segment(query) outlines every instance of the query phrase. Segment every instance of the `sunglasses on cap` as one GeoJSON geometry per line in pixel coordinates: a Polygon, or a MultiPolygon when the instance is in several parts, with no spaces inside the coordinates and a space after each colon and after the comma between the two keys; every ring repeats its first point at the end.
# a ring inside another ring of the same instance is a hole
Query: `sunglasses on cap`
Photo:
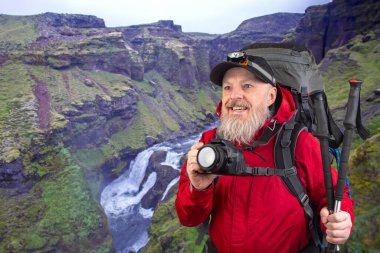
{"type": "MultiPolygon", "coordinates": [[[[231,62],[239,65],[245,67],[251,67],[256,70],[271,83],[275,86],[276,81],[273,75],[272,75],[258,64],[254,62],[254,58],[253,56],[251,61],[245,52],[238,51],[236,52],[232,52],[227,55],[227,62],[231,62]]],[[[262,60],[266,61],[263,59],[262,59],[262,60]]]]}

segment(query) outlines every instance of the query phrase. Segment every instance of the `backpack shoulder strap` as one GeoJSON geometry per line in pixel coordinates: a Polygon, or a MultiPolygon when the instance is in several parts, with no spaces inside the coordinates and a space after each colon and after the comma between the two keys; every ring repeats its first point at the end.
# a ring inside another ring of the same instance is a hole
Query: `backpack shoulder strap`
{"type": "Polygon", "coordinates": [[[322,245],[318,234],[317,228],[314,223],[314,213],[309,202],[309,198],[298,176],[297,171],[295,167],[295,149],[298,137],[302,131],[306,129],[306,127],[299,123],[295,123],[295,118],[297,113],[288,121],[284,124],[277,137],[274,151],[276,168],[281,169],[288,170],[292,168],[295,172],[281,178],[285,185],[293,195],[297,198],[299,202],[302,206],[305,214],[308,220],[308,224],[311,235],[314,242],[316,246],[322,245]]]}

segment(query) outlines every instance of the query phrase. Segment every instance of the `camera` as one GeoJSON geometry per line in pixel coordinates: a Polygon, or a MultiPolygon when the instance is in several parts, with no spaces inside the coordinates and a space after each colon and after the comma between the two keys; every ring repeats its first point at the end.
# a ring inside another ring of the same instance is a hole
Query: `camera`
{"type": "Polygon", "coordinates": [[[245,175],[245,169],[247,166],[245,163],[245,159],[241,150],[237,149],[232,142],[222,139],[215,138],[211,141],[203,146],[199,151],[197,155],[197,161],[200,167],[204,172],[209,174],[230,175],[245,175]]]}

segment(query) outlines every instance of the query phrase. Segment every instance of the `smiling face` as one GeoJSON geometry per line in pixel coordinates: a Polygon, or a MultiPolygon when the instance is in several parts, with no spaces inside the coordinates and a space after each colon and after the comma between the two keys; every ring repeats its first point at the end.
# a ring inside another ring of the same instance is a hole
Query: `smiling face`
{"type": "Polygon", "coordinates": [[[251,112],[262,105],[269,106],[274,103],[276,96],[276,88],[271,85],[264,82],[258,78],[252,73],[242,68],[236,67],[227,71],[224,76],[222,86],[222,100],[223,108],[222,115],[235,115],[240,117],[243,119],[248,117],[251,112]]]}
{"type": "Polygon", "coordinates": [[[224,76],[222,86],[222,107],[221,124],[218,130],[218,135],[225,139],[243,144],[248,144],[252,139],[256,132],[270,117],[269,106],[273,104],[276,98],[277,91],[275,87],[260,80],[252,73],[240,67],[236,67],[227,71],[224,76]]]}

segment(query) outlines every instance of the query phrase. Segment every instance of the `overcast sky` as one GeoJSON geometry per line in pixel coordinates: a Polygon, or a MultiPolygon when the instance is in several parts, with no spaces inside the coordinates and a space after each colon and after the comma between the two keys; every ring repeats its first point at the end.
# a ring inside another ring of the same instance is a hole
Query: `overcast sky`
{"type": "Polygon", "coordinates": [[[47,12],[83,14],[95,15],[100,18],[104,19],[107,27],[125,26],[157,22],[159,20],[174,20],[175,24],[181,25],[184,32],[226,33],[235,30],[243,21],[254,17],[281,12],[303,13],[308,6],[324,4],[332,1],[330,0],[218,0],[0,0],[0,13],[4,14],[21,15],[29,15],[47,12]]]}

